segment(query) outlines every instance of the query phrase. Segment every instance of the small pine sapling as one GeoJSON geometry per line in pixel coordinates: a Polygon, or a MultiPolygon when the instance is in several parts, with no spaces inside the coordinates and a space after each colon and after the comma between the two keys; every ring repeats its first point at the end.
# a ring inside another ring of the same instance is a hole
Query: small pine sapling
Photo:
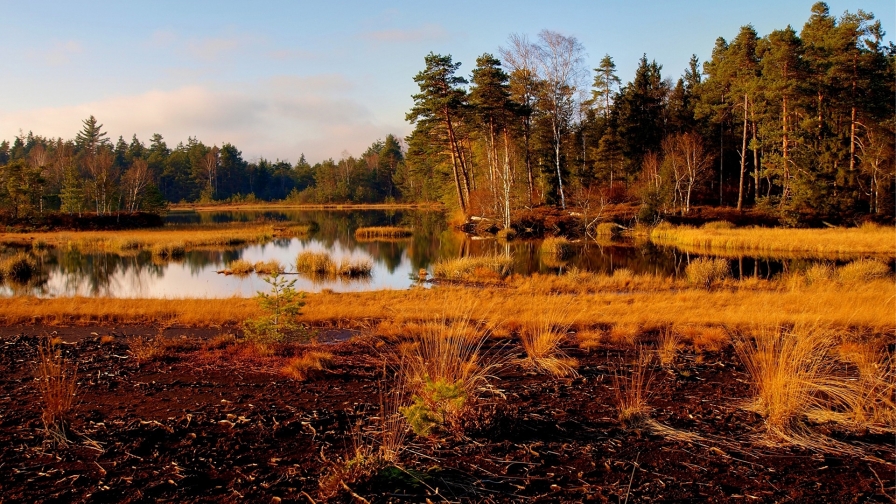
{"type": "Polygon", "coordinates": [[[258,291],[256,298],[260,306],[267,314],[246,321],[244,327],[247,337],[258,342],[270,342],[277,343],[309,340],[309,336],[303,327],[296,321],[304,302],[304,292],[296,291],[294,287],[297,280],[286,280],[278,271],[262,279],[272,287],[269,293],[258,291]]]}

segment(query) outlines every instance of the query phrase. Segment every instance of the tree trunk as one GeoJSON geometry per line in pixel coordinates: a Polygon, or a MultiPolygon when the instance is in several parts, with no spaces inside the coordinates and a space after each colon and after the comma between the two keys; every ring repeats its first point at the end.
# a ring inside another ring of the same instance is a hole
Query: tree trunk
{"type": "Polygon", "coordinates": [[[748,99],[747,94],[745,94],[743,108],[744,108],[743,123],[742,148],[740,154],[740,170],[739,187],[737,207],[737,211],[742,211],[744,186],[745,167],[748,129],[747,114],[748,99]]]}

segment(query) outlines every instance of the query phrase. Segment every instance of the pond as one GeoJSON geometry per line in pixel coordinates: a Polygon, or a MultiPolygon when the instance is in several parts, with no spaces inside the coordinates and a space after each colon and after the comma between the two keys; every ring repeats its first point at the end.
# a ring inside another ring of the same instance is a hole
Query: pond
{"type": "MultiPolygon", "coordinates": [[[[24,286],[6,282],[0,286],[1,296],[29,294],[42,297],[83,296],[134,298],[195,298],[248,297],[269,289],[263,278],[253,274],[243,277],[218,273],[234,260],[243,259],[252,263],[275,259],[292,271],[299,253],[308,250],[328,253],[337,263],[341,258],[369,259],[374,267],[369,278],[347,280],[333,279],[325,280],[295,276],[297,289],[310,292],[406,289],[418,283],[418,272],[423,268],[431,274],[433,265],[440,259],[483,255],[510,254],[514,260],[514,272],[523,275],[535,273],[558,274],[571,268],[608,273],[624,267],[636,274],[646,273],[663,276],[678,276],[695,256],[670,248],[659,247],[648,241],[618,241],[601,243],[588,240],[574,245],[575,254],[566,262],[557,263],[541,256],[539,240],[502,241],[470,237],[449,227],[443,214],[435,211],[331,210],[170,212],[166,225],[173,228],[192,226],[213,226],[231,222],[288,222],[315,225],[312,234],[304,238],[276,239],[266,243],[215,250],[189,250],[180,261],[160,261],[147,251],[129,255],[81,253],[75,250],[52,249],[35,252],[40,270],[36,280],[24,286]],[[383,241],[360,241],[355,238],[355,229],[368,226],[401,226],[414,228],[411,238],[383,241]]],[[[814,261],[796,259],[776,260],[743,257],[729,260],[733,275],[769,278],[788,270],[804,269],[814,261]]]]}

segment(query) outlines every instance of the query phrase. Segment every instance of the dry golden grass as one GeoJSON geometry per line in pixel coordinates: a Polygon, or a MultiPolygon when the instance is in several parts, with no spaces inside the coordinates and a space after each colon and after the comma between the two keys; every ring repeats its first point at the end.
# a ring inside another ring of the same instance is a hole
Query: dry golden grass
{"type": "Polygon", "coordinates": [[[333,364],[333,354],[329,352],[313,350],[311,350],[298,357],[295,357],[288,360],[281,370],[281,374],[288,377],[299,381],[303,381],[328,368],[333,364]]]}
{"type": "Polygon", "coordinates": [[[596,349],[601,347],[601,344],[605,334],[599,330],[585,329],[576,333],[576,337],[579,347],[583,349],[590,350],[596,349]]]}
{"type": "Polygon", "coordinates": [[[73,407],[78,387],[77,382],[77,369],[75,365],[64,360],[59,350],[55,348],[49,338],[43,338],[38,346],[38,358],[35,373],[42,403],[42,421],[46,432],[52,440],[63,445],[69,441],[66,434],[69,413],[73,407]]]}
{"type": "Polygon", "coordinates": [[[315,278],[333,278],[337,277],[350,278],[361,278],[370,276],[373,266],[372,260],[365,258],[342,258],[337,265],[326,252],[303,251],[296,258],[296,268],[299,273],[315,278]]]}
{"type": "Polygon", "coordinates": [[[529,366],[555,377],[563,377],[576,375],[577,361],[569,357],[561,348],[561,344],[566,338],[569,327],[569,317],[570,307],[567,300],[559,301],[555,298],[545,299],[542,313],[534,320],[525,325],[520,333],[521,343],[526,353],[525,363],[529,366]]]}
{"type": "Polygon", "coordinates": [[[477,257],[465,257],[453,259],[442,260],[433,266],[433,274],[437,279],[459,281],[473,281],[477,280],[477,271],[482,277],[482,271],[491,272],[503,277],[509,274],[512,270],[513,262],[512,258],[505,256],[481,256],[477,257]]]}
{"type": "Polygon", "coordinates": [[[188,250],[231,247],[248,243],[265,243],[279,236],[294,236],[307,234],[311,227],[302,225],[281,227],[276,229],[269,223],[228,223],[214,226],[183,226],[133,230],[60,232],[10,233],[0,233],[0,243],[40,242],[48,246],[76,249],[82,252],[107,252],[124,253],[147,249],[160,253],[173,247],[188,250]]]}
{"type": "Polygon", "coordinates": [[[648,400],[651,393],[650,389],[655,375],[654,370],[654,363],[652,353],[641,348],[630,372],[628,377],[622,377],[618,370],[614,375],[614,383],[617,406],[619,413],[619,420],[628,427],[637,427],[644,424],[651,409],[648,404],[648,400]]]}
{"type": "Polygon", "coordinates": [[[891,274],[890,269],[884,261],[873,259],[859,259],[843,266],[837,269],[837,278],[842,282],[846,283],[867,282],[873,280],[887,277],[891,274]]]}
{"type": "Polygon", "coordinates": [[[674,326],[673,330],[678,334],[681,335],[682,339],[691,343],[695,350],[699,352],[705,351],[716,352],[720,351],[730,340],[728,333],[723,327],[715,326],[695,325],[690,324],[674,326]]]}
{"type": "Polygon", "coordinates": [[[615,345],[622,345],[633,346],[637,344],[639,336],[641,335],[642,329],[638,324],[626,323],[617,323],[610,329],[606,335],[607,341],[615,345]]]}
{"type": "Polygon", "coordinates": [[[260,275],[270,275],[282,273],[284,269],[280,262],[275,259],[272,259],[268,261],[259,261],[254,264],[253,268],[256,273],[260,275]]]}
{"type": "Polygon", "coordinates": [[[657,341],[657,353],[660,363],[664,367],[671,367],[675,362],[678,353],[682,346],[680,336],[674,331],[666,328],[659,333],[657,341]]]}
{"type": "MultiPolygon", "coordinates": [[[[489,320],[502,313],[504,323],[537,319],[546,298],[557,295],[577,307],[568,322],[574,327],[639,325],[643,327],[683,326],[742,327],[815,321],[840,327],[863,327],[875,331],[893,330],[896,287],[890,280],[883,279],[850,286],[848,297],[839,290],[812,286],[791,290],[754,290],[724,289],[709,291],[697,288],[640,292],[563,293],[559,295],[512,287],[470,289],[444,285],[435,289],[341,293],[324,292],[307,295],[301,318],[302,322],[314,324],[340,324],[391,319],[397,322],[438,320],[443,313],[452,318],[463,315],[461,307],[476,303],[471,315],[474,320],[489,320]]],[[[0,324],[79,324],[130,323],[154,325],[215,326],[234,324],[261,314],[254,299],[231,298],[219,299],[120,299],[79,297],[43,299],[21,296],[0,299],[0,324]]]]}
{"type": "Polygon", "coordinates": [[[730,277],[730,268],[727,260],[722,258],[709,258],[701,257],[695,259],[688,264],[685,269],[685,274],[689,282],[692,284],[706,288],[719,284],[730,277]]]}
{"type": "Polygon", "coordinates": [[[402,239],[411,237],[413,234],[413,229],[405,227],[381,226],[375,227],[361,227],[355,230],[355,238],[359,241],[375,241],[383,239],[391,240],[392,239],[402,239]]]}
{"type": "Polygon", "coordinates": [[[806,257],[830,257],[875,254],[896,257],[896,230],[891,226],[866,225],[858,228],[803,229],[769,228],[695,228],[688,226],[661,225],[653,229],[650,234],[650,239],[657,244],[678,246],[687,250],[718,253],[722,251],[735,252],[741,255],[746,253],[757,254],[766,254],[793,253],[806,257]]]}
{"type": "Polygon", "coordinates": [[[242,259],[237,259],[228,264],[225,272],[229,274],[233,274],[239,276],[246,276],[250,274],[255,271],[255,267],[249,261],[242,259]]]}
{"type": "Polygon", "coordinates": [[[863,380],[855,380],[841,372],[833,351],[839,337],[831,328],[815,324],[799,324],[792,327],[761,328],[750,335],[740,335],[736,347],[737,352],[751,377],[755,396],[749,407],[762,415],[765,421],[767,439],[776,442],[782,441],[817,449],[837,449],[841,444],[816,433],[809,433],[805,419],[820,421],[844,421],[844,406],[851,410],[852,416],[847,423],[853,423],[857,420],[866,420],[856,413],[877,409],[866,404],[869,400],[863,380]]]}
{"type": "Polygon", "coordinates": [[[129,323],[153,326],[165,326],[178,325],[192,327],[212,327],[239,323],[245,319],[260,316],[261,312],[255,299],[251,298],[197,299],[124,299],[79,297],[42,299],[26,296],[0,298],[0,323],[7,325],[43,323],[50,325],[76,325],[129,323]]]}

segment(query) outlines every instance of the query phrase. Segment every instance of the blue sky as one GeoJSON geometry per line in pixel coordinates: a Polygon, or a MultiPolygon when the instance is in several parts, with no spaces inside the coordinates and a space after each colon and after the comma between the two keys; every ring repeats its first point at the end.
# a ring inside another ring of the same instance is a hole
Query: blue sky
{"type": "MultiPolygon", "coordinates": [[[[362,152],[371,142],[390,133],[404,137],[412,127],[403,120],[417,90],[412,78],[422,67],[427,52],[449,54],[462,63],[461,74],[469,75],[477,56],[487,51],[496,54],[512,32],[534,36],[544,28],[578,38],[585,48],[587,67],[594,68],[605,53],[613,57],[623,82],[630,80],[642,53],[663,65],[663,75],[677,80],[693,53],[705,62],[717,37],[733,38],[740,26],[751,22],[761,36],[791,24],[798,32],[809,15],[813,0],[693,1],[547,1],[358,2],[133,2],[1,2],[0,46],[6,48],[0,90],[0,139],[11,139],[21,131],[71,139],[80,128],[82,119],[93,113],[112,137],[136,135],[145,142],[157,131],[172,145],[192,135],[209,144],[234,143],[249,160],[261,156],[295,161],[302,152],[312,162],[362,152]]],[[[892,0],[828,1],[832,15],[864,9],[882,21],[887,41],[892,41],[896,8],[892,0]]]]}

